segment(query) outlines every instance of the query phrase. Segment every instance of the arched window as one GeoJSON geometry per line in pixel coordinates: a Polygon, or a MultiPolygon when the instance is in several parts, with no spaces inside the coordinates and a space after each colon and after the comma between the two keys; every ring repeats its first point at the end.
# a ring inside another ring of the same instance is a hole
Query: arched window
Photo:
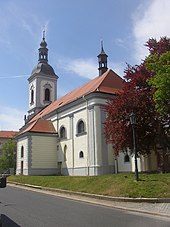
{"type": "Polygon", "coordinates": [[[24,156],[24,147],[22,145],[21,150],[21,158],[25,157],[24,156]]]}
{"type": "Polygon", "coordinates": [[[45,101],[50,101],[50,90],[51,89],[47,88],[45,90],[45,101]]]}
{"type": "Polygon", "coordinates": [[[80,120],[77,125],[77,133],[79,134],[85,132],[85,125],[83,121],[81,120],[80,120]]]}
{"type": "Polygon", "coordinates": [[[130,162],[130,159],[128,154],[125,154],[124,158],[124,162],[130,162]]]}
{"type": "Polygon", "coordinates": [[[65,145],[64,148],[64,160],[66,163],[67,159],[67,145],[65,145]]]}
{"type": "Polygon", "coordinates": [[[31,103],[34,103],[34,90],[32,88],[31,93],[31,103]]]}
{"type": "Polygon", "coordinates": [[[80,151],[79,156],[79,158],[84,158],[84,154],[83,151],[80,151]]]}
{"type": "Polygon", "coordinates": [[[60,137],[61,139],[66,138],[66,130],[64,126],[63,125],[60,129],[60,137]]]}

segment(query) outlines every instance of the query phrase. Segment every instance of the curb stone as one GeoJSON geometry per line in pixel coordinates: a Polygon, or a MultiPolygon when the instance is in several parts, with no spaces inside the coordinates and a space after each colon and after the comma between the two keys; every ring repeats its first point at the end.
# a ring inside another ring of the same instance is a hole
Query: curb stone
{"type": "Polygon", "coordinates": [[[60,189],[46,187],[33,185],[29,184],[25,184],[14,182],[8,181],[8,183],[18,185],[24,186],[37,189],[54,192],[58,192],[64,194],[74,195],[78,195],[86,197],[92,198],[109,201],[120,202],[127,202],[144,203],[170,203],[170,198],[136,198],[118,197],[107,196],[103,195],[93,194],[81,192],[72,191],[60,189]]]}

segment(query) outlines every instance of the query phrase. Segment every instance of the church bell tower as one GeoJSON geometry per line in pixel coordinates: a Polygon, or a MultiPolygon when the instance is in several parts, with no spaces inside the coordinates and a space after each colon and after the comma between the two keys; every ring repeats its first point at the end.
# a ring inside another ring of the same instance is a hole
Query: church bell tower
{"type": "Polygon", "coordinates": [[[105,53],[103,46],[103,41],[101,41],[101,51],[99,55],[96,57],[98,57],[99,69],[98,67],[99,72],[99,76],[100,76],[107,71],[108,67],[107,69],[107,59],[108,55],[105,53]]]}
{"type": "Polygon", "coordinates": [[[48,105],[52,102],[56,100],[57,96],[57,81],[58,77],[55,73],[54,70],[51,65],[48,64],[48,51],[47,44],[45,38],[45,31],[43,31],[43,35],[42,40],[40,44],[40,46],[38,50],[39,52],[38,64],[36,65],[32,71],[31,75],[28,79],[29,85],[29,105],[28,116],[28,120],[31,118],[48,105]]]}

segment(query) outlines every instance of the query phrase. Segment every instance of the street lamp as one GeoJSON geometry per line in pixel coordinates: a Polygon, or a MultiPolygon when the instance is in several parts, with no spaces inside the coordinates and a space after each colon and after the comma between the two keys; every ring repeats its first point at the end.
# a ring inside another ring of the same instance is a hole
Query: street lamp
{"type": "Polygon", "coordinates": [[[138,172],[137,157],[136,142],[135,128],[136,122],[136,117],[135,113],[132,112],[130,115],[130,122],[132,126],[133,141],[133,146],[135,157],[135,171],[136,181],[140,180],[139,179],[138,172]]]}

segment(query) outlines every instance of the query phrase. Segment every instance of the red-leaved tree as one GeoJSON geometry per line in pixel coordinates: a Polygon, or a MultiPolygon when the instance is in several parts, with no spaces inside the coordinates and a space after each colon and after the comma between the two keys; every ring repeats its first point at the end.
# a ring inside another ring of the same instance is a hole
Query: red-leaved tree
{"type": "MultiPolygon", "coordinates": [[[[130,115],[133,111],[136,116],[136,122],[137,144],[137,150],[138,154],[144,155],[150,153],[151,150],[155,150],[155,148],[159,140],[158,129],[162,123],[159,114],[156,110],[155,105],[153,98],[154,89],[151,88],[148,83],[148,79],[154,76],[151,72],[148,71],[145,65],[145,60],[139,65],[131,67],[133,66],[128,65],[124,75],[125,82],[121,93],[111,100],[110,99],[105,107],[107,117],[104,126],[105,135],[107,142],[113,144],[115,155],[129,147],[133,154],[132,132],[132,128],[130,124],[130,115]]],[[[160,39],[158,42],[154,39],[150,39],[146,44],[148,48],[151,56],[156,53],[161,54],[170,50],[170,40],[165,37],[160,39]]]]}

